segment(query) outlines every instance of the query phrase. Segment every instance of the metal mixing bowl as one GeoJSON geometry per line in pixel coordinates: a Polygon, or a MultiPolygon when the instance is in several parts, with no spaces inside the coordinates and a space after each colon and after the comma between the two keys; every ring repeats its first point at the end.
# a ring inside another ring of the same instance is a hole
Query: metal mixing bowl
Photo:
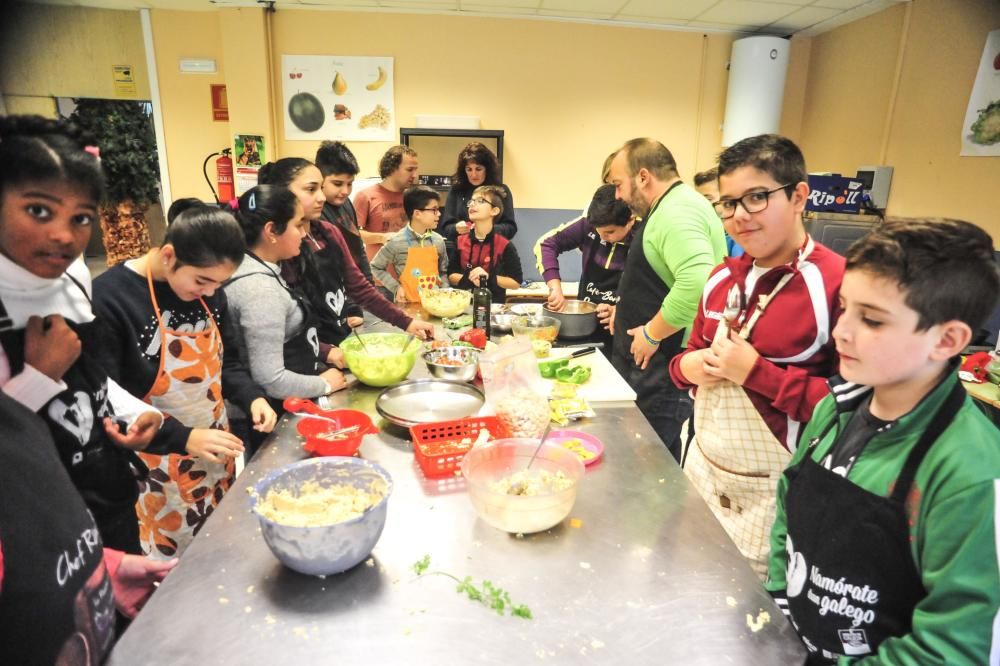
{"type": "Polygon", "coordinates": [[[512,329],[512,320],[519,315],[512,313],[497,313],[495,314],[491,314],[491,327],[493,331],[504,333],[510,333],[512,329]]]}
{"type": "Polygon", "coordinates": [[[451,346],[428,351],[423,354],[423,358],[431,375],[437,378],[468,382],[474,380],[478,368],[479,350],[463,346],[451,346]],[[461,362],[461,365],[452,365],[440,363],[442,359],[461,362]]]}
{"type": "Polygon", "coordinates": [[[596,315],[597,304],[587,301],[571,299],[566,301],[562,310],[556,311],[545,308],[545,314],[560,321],[559,338],[571,339],[588,337],[597,330],[598,323],[596,315]]]}
{"type": "Polygon", "coordinates": [[[251,510],[257,514],[264,539],[274,554],[285,566],[307,575],[322,576],[340,573],[355,566],[368,557],[380,537],[385,524],[388,499],[392,492],[393,483],[389,474],[378,464],[358,458],[334,457],[323,457],[310,459],[286,465],[271,472],[258,481],[250,498],[251,510]],[[285,525],[271,520],[258,513],[258,501],[273,490],[289,490],[295,493],[311,480],[323,487],[335,485],[347,485],[366,490],[382,488],[382,499],[358,517],[330,525],[303,527],[285,525]]]}

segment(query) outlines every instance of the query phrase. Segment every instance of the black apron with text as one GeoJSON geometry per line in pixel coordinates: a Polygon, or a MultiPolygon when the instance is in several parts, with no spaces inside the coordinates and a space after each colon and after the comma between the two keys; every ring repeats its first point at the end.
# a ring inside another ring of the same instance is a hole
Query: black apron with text
{"type": "MultiPolygon", "coordinates": [[[[598,304],[617,305],[620,299],[619,285],[622,275],[622,271],[609,269],[599,263],[593,261],[597,248],[602,242],[599,236],[592,232],[588,240],[591,246],[590,256],[592,260],[583,266],[578,289],[577,298],[598,304]]],[[[613,336],[603,326],[599,326],[594,334],[584,341],[600,342],[604,345],[602,349],[604,355],[610,359],[613,336]]],[[[619,249],[613,247],[611,251],[627,251],[627,246],[619,249]]]]}
{"type": "MultiPolygon", "coordinates": [[[[591,260],[582,269],[577,298],[599,304],[604,303],[616,306],[620,299],[619,285],[622,277],[622,271],[608,268],[591,260]]],[[[596,249],[602,242],[599,236],[594,234],[588,239],[591,246],[591,259],[597,255],[596,249]]],[[[613,245],[608,258],[608,262],[615,251],[627,251],[628,245],[616,249],[613,245]]]]}
{"type": "Polygon", "coordinates": [[[114,641],[115,613],[114,598],[103,556],[103,542],[94,521],[62,466],[46,426],[31,411],[0,392],[0,550],[2,554],[2,581],[0,595],[0,664],[20,665],[49,664],[87,665],[103,663],[114,641]]]}
{"type": "MultiPolygon", "coordinates": [[[[138,523],[134,508],[138,492],[136,475],[133,469],[144,470],[134,453],[109,441],[104,429],[103,418],[109,416],[114,418],[113,409],[108,401],[107,372],[94,360],[96,346],[101,344],[95,320],[84,324],[66,321],[81,340],[81,355],[61,378],[68,387],[36,412],[49,427],[60,458],[70,477],[91,511],[101,531],[104,543],[109,547],[136,554],[140,553],[138,523]]],[[[0,341],[8,357],[12,376],[20,373],[24,366],[25,331],[8,328],[0,331],[0,341]]],[[[0,319],[6,318],[6,310],[0,300],[0,319]]],[[[84,287],[73,280],[85,295],[84,287]]]]}
{"type": "Polygon", "coordinates": [[[966,399],[966,390],[958,381],[905,461],[889,497],[882,497],[866,490],[812,460],[811,453],[823,436],[811,440],[804,462],[786,471],[789,482],[786,496],[788,565],[786,575],[788,606],[793,623],[810,653],[810,663],[825,663],[839,656],[858,657],[874,653],[885,639],[909,633],[914,609],[926,593],[912,556],[905,502],[918,468],[926,453],[954,418],[966,399]]]}
{"type": "MultiPolygon", "coordinates": [[[[349,301],[347,296],[343,273],[347,258],[343,257],[339,246],[324,236],[325,247],[317,250],[308,238],[302,244],[302,264],[312,266],[302,273],[303,290],[310,298],[319,339],[328,344],[338,344],[350,334],[351,329],[347,322],[349,301]],[[318,284],[307,285],[306,281],[310,279],[308,270],[315,270],[318,284]]],[[[316,230],[317,225],[313,225],[313,234],[316,230]]]]}

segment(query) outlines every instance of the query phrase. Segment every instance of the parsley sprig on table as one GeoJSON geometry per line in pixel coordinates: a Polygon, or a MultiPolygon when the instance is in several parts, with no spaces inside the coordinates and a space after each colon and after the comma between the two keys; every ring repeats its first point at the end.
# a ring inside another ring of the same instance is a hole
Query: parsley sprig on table
{"type": "Polygon", "coordinates": [[[413,564],[412,568],[419,578],[428,575],[441,575],[452,579],[458,584],[456,592],[465,594],[470,600],[478,602],[492,609],[500,615],[504,615],[508,611],[510,615],[532,620],[531,610],[525,605],[517,605],[513,603],[508,592],[501,588],[494,585],[488,580],[484,580],[480,586],[476,585],[470,575],[460,579],[449,573],[441,571],[428,571],[430,564],[430,558],[429,554],[413,564]]]}

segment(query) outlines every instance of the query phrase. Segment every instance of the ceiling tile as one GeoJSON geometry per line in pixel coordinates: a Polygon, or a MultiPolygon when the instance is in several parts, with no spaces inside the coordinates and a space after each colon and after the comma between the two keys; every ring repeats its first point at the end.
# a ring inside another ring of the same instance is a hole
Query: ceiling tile
{"type": "Polygon", "coordinates": [[[459,0],[379,0],[378,5],[381,8],[405,9],[415,11],[426,11],[457,10],[459,0]]]}
{"type": "Polygon", "coordinates": [[[753,33],[759,27],[751,24],[738,25],[740,24],[726,24],[718,22],[700,21],[691,21],[686,24],[688,28],[692,28],[713,31],[742,33],[753,33]]]}
{"type": "Polygon", "coordinates": [[[540,9],[536,11],[538,15],[554,18],[587,19],[600,20],[609,20],[613,16],[613,12],[600,12],[578,11],[564,9],[562,10],[554,10],[540,9]]]}
{"type": "Polygon", "coordinates": [[[783,28],[792,31],[801,30],[817,24],[829,19],[841,13],[840,10],[817,7],[804,7],[775,22],[768,27],[783,28]]]}
{"type": "Polygon", "coordinates": [[[533,10],[538,8],[541,0],[460,0],[459,4],[461,9],[474,9],[483,11],[490,10],[507,13],[514,11],[533,10]]]}
{"type": "Polygon", "coordinates": [[[851,9],[862,5],[867,4],[867,0],[814,0],[813,5],[818,7],[831,8],[843,10],[851,9]]]}
{"type": "Polygon", "coordinates": [[[382,7],[399,7],[417,9],[437,10],[442,9],[458,9],[458,0],[379,0],[378,5],[382,7]]]}
{"type": "Polygon", "coordinates": [[[597,14],[609,15],[618,11],[628,0],[543,0],[539,6],[539,10],[558,11],[563,11],[574,14],[597,14]]]}
{"type": "Polygon", "coordinates": [[[764,2],[756,2],[748,0],[721,0],[719,3],[697,17],[698,21],[736,25],[761,26],[770,24],[795,11],[795,7],[789,5],[764,2]]]}
{"type": "Polygon", "coordinates": [[[697,16],[719,2],[719,0],[630,0],[615,17],[622,19],[661,18],[680,20],[690,20],[697,16]]]}

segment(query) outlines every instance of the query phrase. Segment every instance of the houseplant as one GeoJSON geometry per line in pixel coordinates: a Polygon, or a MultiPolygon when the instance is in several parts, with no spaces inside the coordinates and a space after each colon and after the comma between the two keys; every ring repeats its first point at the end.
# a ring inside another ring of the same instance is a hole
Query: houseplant
{"type": "Polygon", "coordinates": [[[107,183],[106,200],[101,204],[100,219],[103,242],[106,250],[108,267],[141,255],[149,250],[150,244],[146,213],[150,205],[159,200],[159,173],[155,137],[148,103],[137,101],[92,99],[75,99],[76,107],[69,119],[96,138],[107,183]]]}

